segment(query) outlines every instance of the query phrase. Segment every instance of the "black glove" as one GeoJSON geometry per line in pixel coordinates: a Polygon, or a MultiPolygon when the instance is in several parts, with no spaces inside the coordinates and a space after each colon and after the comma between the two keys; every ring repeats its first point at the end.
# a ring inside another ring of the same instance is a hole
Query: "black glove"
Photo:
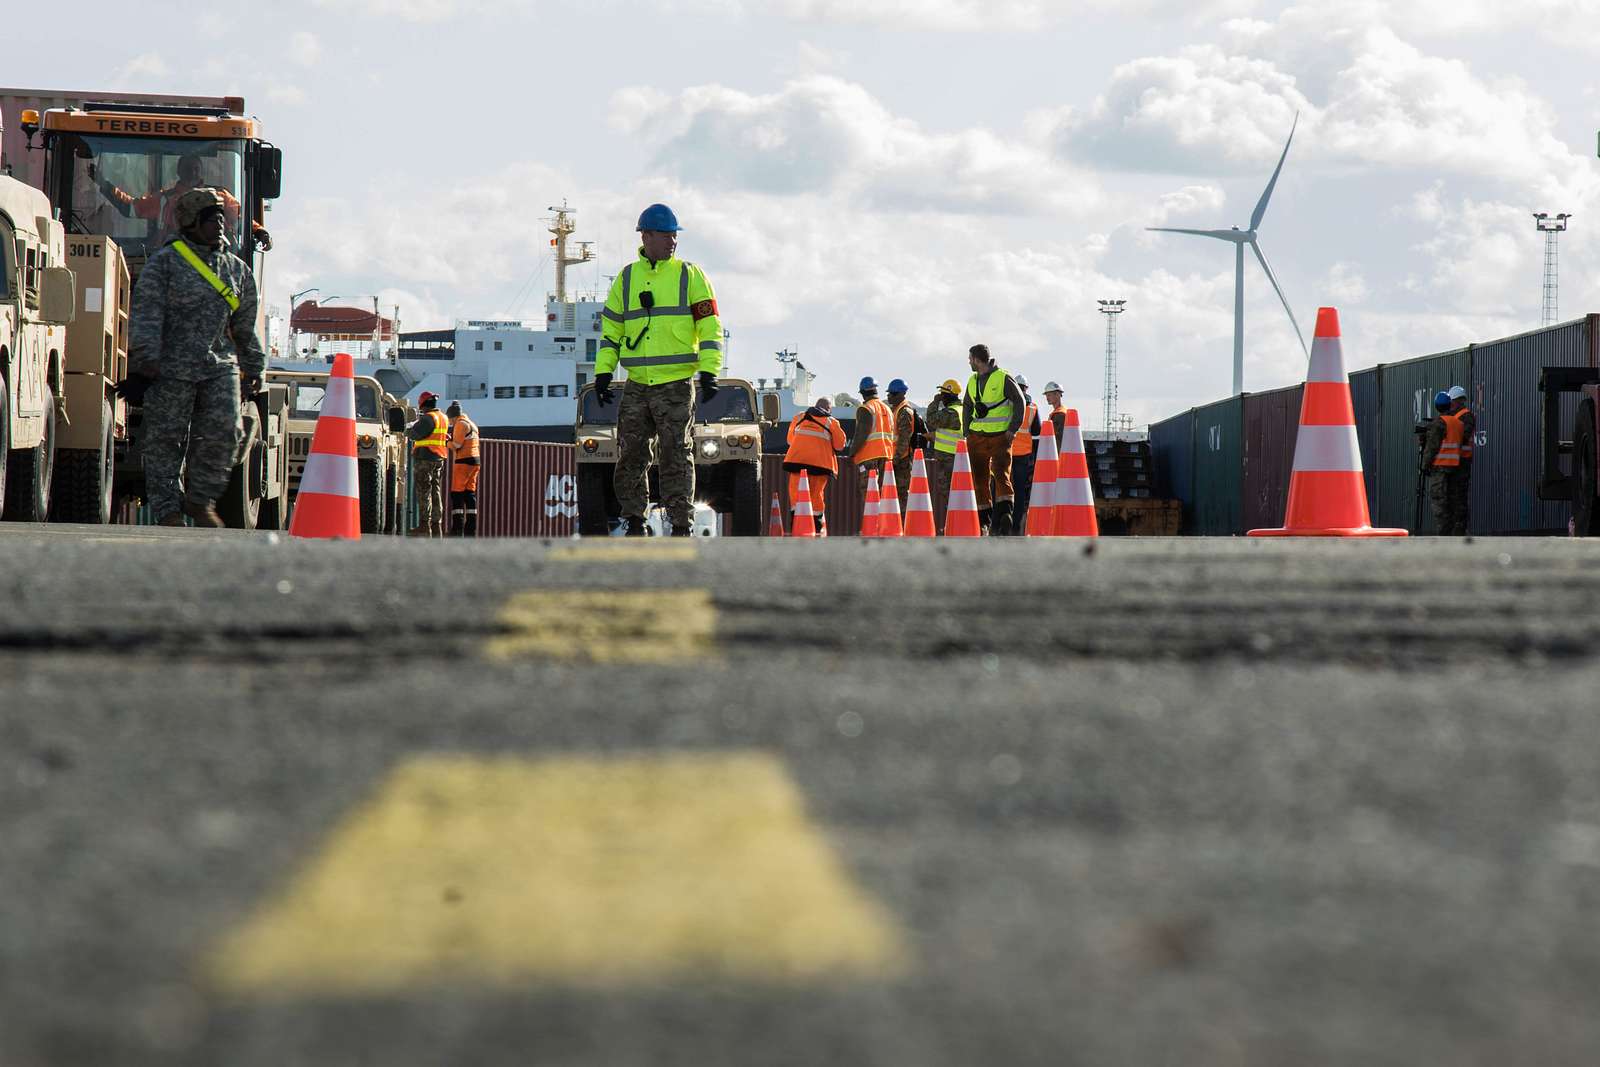
{"type": "Polygon", "coordinates": [[[716,381],[716,375],[709,371],[700,371],[698,377],[698,381],[701,403],[714,397],[719,390],[716,381]]]}
{"type": "Polygon", "coordinates": [[[258,375],[248,377],[241,375],[240,386],[240,395],[241,401],[249,401],[256,397],[261,391],[261,379],[258,375]]]}
{"type": "Polygon", "coordinates": [[[129,376],[117,384],[114,392],[132,405],[142,405],[147,391],[155,382],[155,378],[138,372],[131,372],[129,376]]]}
{"type": "Polygon", "coordinates": [[[614,397],[611,387],[613,375],[605,373],[595,375],[595,395],[599,405],[605,406],[611,403],[614,397]]]}

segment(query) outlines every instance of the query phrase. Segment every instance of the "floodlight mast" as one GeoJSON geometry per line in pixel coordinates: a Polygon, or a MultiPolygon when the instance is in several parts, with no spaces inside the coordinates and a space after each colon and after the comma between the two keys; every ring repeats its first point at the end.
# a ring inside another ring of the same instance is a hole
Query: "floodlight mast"
{"type": "Polygon", "coordinates": [[[1114,300],[1098,300],[1099,310],[1106,318],[1105,383],[1103,393],[1103,426],[1108,440],[1112,439],[1116,410],[1118,403],[1116,318],[1124,311],[1127,300],[1114,300]]]}
{"type": "Polygon", "coordinates": [[[1558,235],[1567,229],[1567,219],[1573,216],[1569,213],[1550,214],[1541,212],[1533,214],[1537,230],[1545,234],[1545,252],[1541,325],[1550,325],[1559,320],[1558,265],[1558,235]]]}

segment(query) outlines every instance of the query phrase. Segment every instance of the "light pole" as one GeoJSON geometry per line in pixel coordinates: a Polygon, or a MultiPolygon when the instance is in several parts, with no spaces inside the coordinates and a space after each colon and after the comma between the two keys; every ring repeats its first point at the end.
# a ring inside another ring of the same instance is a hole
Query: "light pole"
{"type": "Polygon", "coordinates": [[[1099,311],[1106,316],[1106,342],[1103,424],[1107,440],[1112,439],[1114,419],[1118,402],[1116,330],[1117,317],[1125,310],[1126,300],[1098,300],[1099,311]]]}
{"type": "Polygon", "coordinates": [[[1567,229],[1567,221],[1571,216],[1568,212],[1552,215],[1543,212],[1533,214],[1537,230],[1546,234],[1542,314],[1541,326],[1553,324],[1558,318],[1558,236],[1567,229]]]}

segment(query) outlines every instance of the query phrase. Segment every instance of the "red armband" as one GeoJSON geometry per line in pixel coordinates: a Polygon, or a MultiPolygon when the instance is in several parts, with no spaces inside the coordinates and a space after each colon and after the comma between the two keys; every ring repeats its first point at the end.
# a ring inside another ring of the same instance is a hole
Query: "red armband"
{"type": "Polygon", "coordinates": [[[695,303],[692,307],[692,319],[697,322],[702,319],[715,316],[719,313],[715,300],[709,299],[695,303]]]}

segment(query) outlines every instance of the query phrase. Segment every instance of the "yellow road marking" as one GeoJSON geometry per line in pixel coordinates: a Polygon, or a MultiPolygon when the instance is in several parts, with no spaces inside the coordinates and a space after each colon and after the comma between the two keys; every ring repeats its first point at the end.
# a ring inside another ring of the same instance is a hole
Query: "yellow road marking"
{"type": "Polygon", "coordinates": [[[370,800],[347,817],[281,896],[265,904],[209,958],[211,977],[228,991],[265,995],[379,995],[419,985],[552,983],[606,987],[698,977],[790,983],[831,978],[887,978],[903,972],[908,957],[893,919],[857,886],[805,812],[801,797],[781,763],[764,753],[737,753],[536,760],[425,756],[398,767],[370,800]]]}
{"type": "Polygon", "coordinates": [[[551,549],[547,558],[559,561],[584,562],[669,562],[692,561],[698,557],[693,543],[655,544],[624,541],[619,543],[597,542],[558,546],[551,549]]]}
{"type": "Polygon", "coordinates": [[[715,612],[709,592],[702,589],[633,591],[528,591],[514,595],[500,612],[499,622],[511,632],[493,638],[487,645],[487,654],[495,659],[545,657],[613,662],[680,662],[715,655],[715,612]]]}

